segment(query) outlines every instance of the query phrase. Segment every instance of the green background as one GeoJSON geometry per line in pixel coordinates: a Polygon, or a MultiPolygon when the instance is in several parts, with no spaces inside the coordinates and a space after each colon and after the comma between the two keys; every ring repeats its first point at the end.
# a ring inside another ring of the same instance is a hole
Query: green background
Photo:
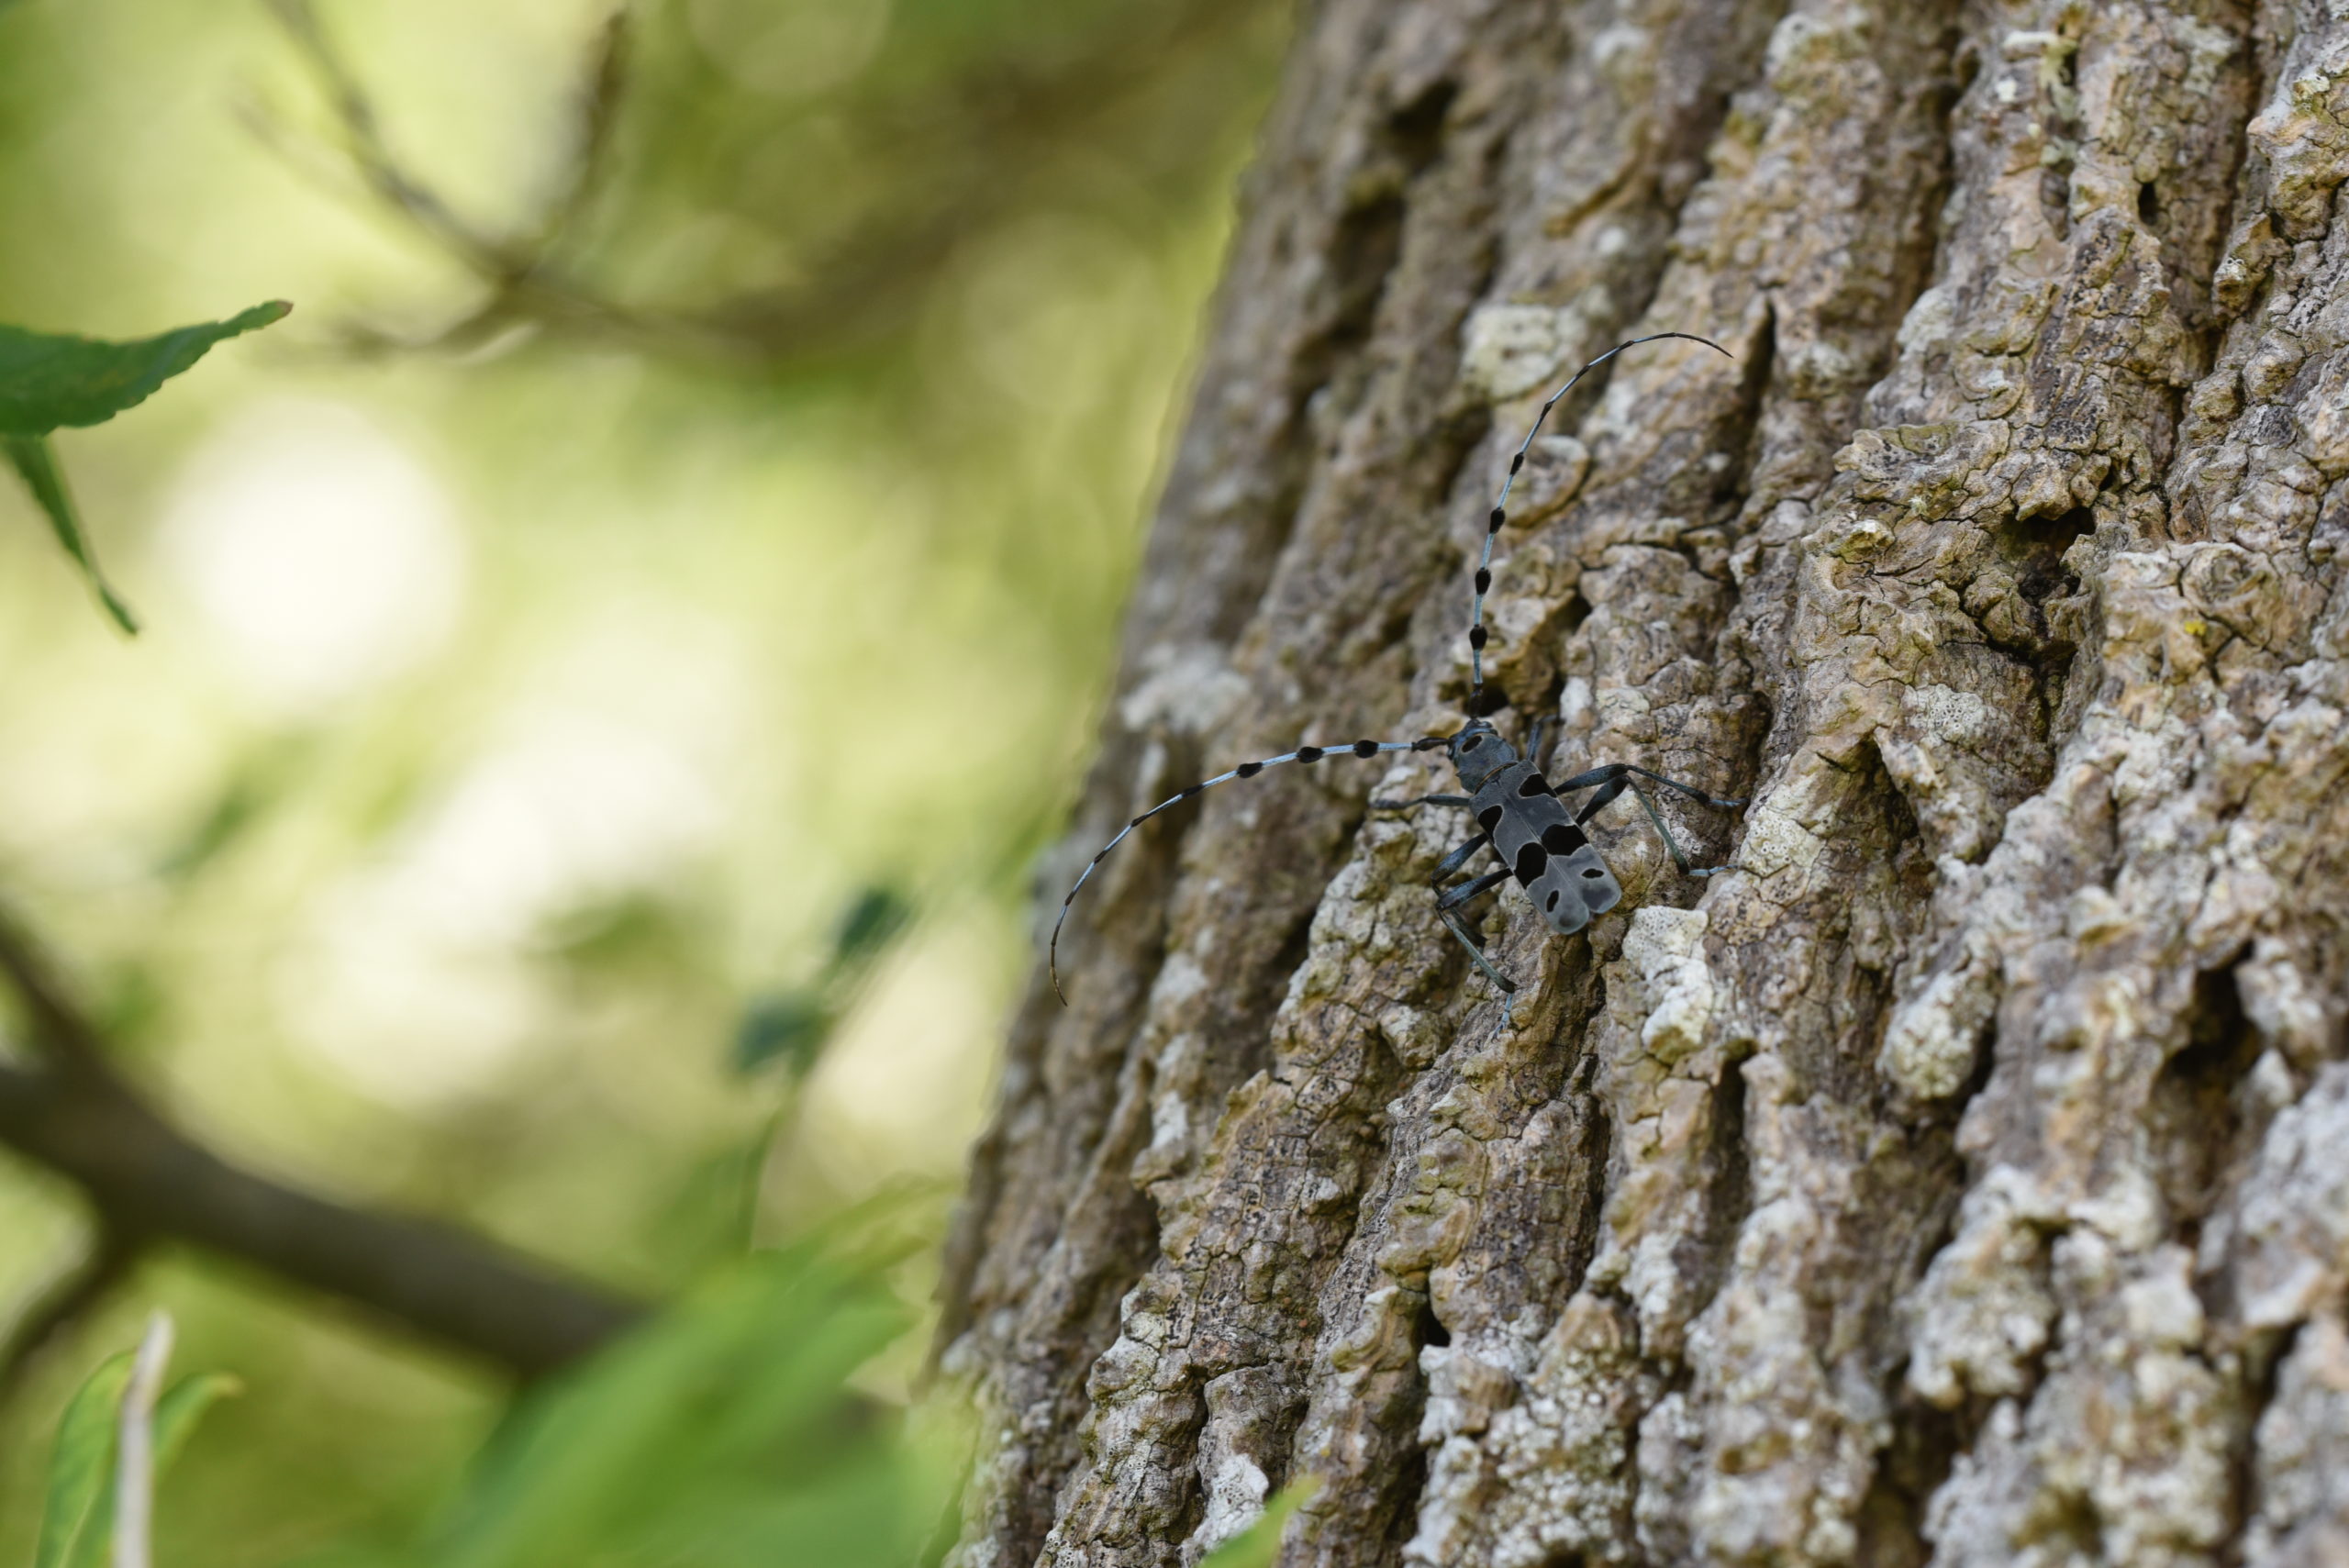
{"type": "MultiPolygon", "coordinates": [[[[133,1077],[215,1149],[305,1187],[448,1217],[635,1294],[670,1297],[756,1239],[789,1236],[895,1183],[952,1184],[984,1111],[1002,1019],[1030,976],[1034,860],[1060,828],[1112,665],[1118,614],[1287,16],[1262,0],[663,0],[640,6],[606,177],[548,258],[562,292],[452,335],[490,295],[480,268],[366,185],[313,67],[262,4],[22,0],[0,12],[0,322],[127,339],[288,298],[289,320],[224,346],[139,408],[56,442],[102,560],[145,627],[134,640],[109,626],[17,487],[0,487],[0,895],[26,911],[100,1009],[133,1077]],[[911,918],[868,962],[828,965],[839,922],[872,889],[901,898],[911,918]],[[744,1027],[787,1059],[740,1069],[744,1027]]],[[[48,1436],[74,1385],[160,1304],[180,1320],[179,1367],[231,1370],[246,1393],[210,1413],[161,1497],[161,1562],[269,1564],[409,1531],[449,1490],[507,1400],[498,1377],[240,1267],[166,1251],[50,1356],[0,1416],[0,1562],[28,1562],[48,1436]]],[[[567,0],[326,5],[319,20],[379,111],[384,146],[470,232],[520,245],[563,183],[601,10],[567,0]]],[[[0,1155],[0,1304],[25,1297],[87,1240],[72,1191],[0,1155]]],[[[920,1353],[919,1325],[858,1380],[899,1399],[920,1353]]],[[[898,1287],[925,1304],[929,1254],[917,1248],[898,1287]]]]}

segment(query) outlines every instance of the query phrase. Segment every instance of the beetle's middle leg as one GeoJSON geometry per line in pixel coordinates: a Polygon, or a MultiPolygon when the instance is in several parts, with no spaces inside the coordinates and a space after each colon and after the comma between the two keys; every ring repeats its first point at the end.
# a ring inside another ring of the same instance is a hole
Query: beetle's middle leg
{"type": "Polygon", "coordinates": [[[1431,877],[1439,891],[1436,907],[1439,917],[1469,953],[1475,964],[1502,994],[1505,1016],[1513,1026],[1513,1006],[1517,986],[1492,965],[1458,913],[1460,906],[1503,884],[1514,874],[1507,867],[1450,888],[1442,887],[1442,880],[1456,871],[1489,840],[1481,833],[1447,855],[1431,877]]]}

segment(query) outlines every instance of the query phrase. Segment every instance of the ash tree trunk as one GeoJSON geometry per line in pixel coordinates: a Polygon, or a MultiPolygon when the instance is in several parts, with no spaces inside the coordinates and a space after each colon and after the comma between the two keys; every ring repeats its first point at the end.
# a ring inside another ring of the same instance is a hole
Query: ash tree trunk
{"type": "Polygon", "coordinates": [[[2349,1562],[2349,1067],[2341,1024],[2349,935],[2349,11],[2335,1],[1324,0],[1303,20],[1148,557],[1099,761],[1057,877],[1138,809],[1207,773],[1308,740],[1445,732],[1464,717],[1466,579],[1506,456],[1564,369],[1637,332],[1699,331],[1732,349],[1642,348],[1562,407],[1498,540],[1491,655],[1509,730],[1557,716],[1550,773],[1631,761],[1752,802],[1741,815],[1665,807],[1698,853],[1740,868],[1708,884],[1678,876],[1635,811],[1611,807],[1598,834],[1628,896],[1583,938],[1553,939],[1513,891],[1483,923],[1494,958],[1524,985],[1515,1029],[1435,917],[1431,869],[1470,828],[1460,812],[1370,815],[1366,798],[1450,786],[1438,758],[1341,760],[1223,787],[1139,832],[1087,886],[1061,951],[1070,1007],[1036,983],[950,1261],[944,1364],[979,1397],[985,1432],[956,1561],[967,1568],[1191,1564],[1297,1476],[1321,1485],[1287,1533],[1283,1564],[2334,1564],[2349,1562]]]}

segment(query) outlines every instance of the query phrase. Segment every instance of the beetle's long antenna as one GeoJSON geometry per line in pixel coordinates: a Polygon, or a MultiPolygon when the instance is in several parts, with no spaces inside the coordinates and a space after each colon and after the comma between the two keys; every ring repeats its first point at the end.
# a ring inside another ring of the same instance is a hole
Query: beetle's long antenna
{"type": "Polygon", "coordinates": [[[1553,408],[1585,375],[1629,348],[1670,339],[1695,341],[1733,359],[1730,351],[1708,339],[1687,333],[1666,331],[1620,343],[1583,365],[1569,380],[1544,402],[1531,427],[1513,456],[1498,496],[1489,514],[1487,529],[1475,577],[1471,628],[1468,636],[1472,657],[1472,691],[1466,711],[1473,717],[1480,711],[1483,679],[1482,653],[1487,639],[1483,618],[1485,598],[1491,584],[1490,564],[1494,539],[1506,522],[1506,505],[1513,484],[1525,461],[1532,440],[1553,408]]]}
{"type": "Polygon", "coordinates": [[[1409,742],[1363,740],[1333,747],[1302,746],[1291,752],[1243,764],[1189,787],[1130,820],[1093,858],[1065,896],[1048,947],[1048,969],[1055,992],[1066,1006],[1066,997],[1057,979],[1056,958],[1058,938],[1076,895],[1102,862],[1136,828],[1148,819],[1217,785],[1231,780],[1254,777],[1267,768],[1289,762],[1309,764],[1327,758],[1348,756],[1365,758],[1384,753],[1422,751],[1445,746],[1444,737],[1424,737],[1409,742]]]}

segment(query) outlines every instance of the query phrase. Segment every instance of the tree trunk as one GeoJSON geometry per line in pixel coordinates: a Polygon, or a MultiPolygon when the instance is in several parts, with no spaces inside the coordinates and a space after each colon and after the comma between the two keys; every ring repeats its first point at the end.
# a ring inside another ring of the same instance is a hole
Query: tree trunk
{"type": "Polygon", "coordinates": [[[946,1366],[976,1388],[986,1432],[958,1562],[968,1566],[1192,1564],[1290,1478],[1319,1477],[1283,1564],[2337,1564],[2349,1561],[2349,1080],[2339,1005],[2349,960],[2349,10],[2337,0],[1323,0],[1306,19],[1252,183],[1197,398],[1156,523],[1098,766],[1046,906],[1118,823],[1197,777],[1296,744],[1448,732],[1467,698],[1466,580],[1507,457],[1564,370],[1628,335],[1703,332],[1738,358],[1671,342],[1631,351],[1557,410],[1498,535],[1489,657],[1510,735],[1555,714],[1549,774],[1630,761],[1752,802],[1741,814],[1664,806],[1693,853],[1738,867],[1708,884],[1677,875],[1629,799],[1595,828],[1627,897],[1580,937],[1554,938],[1512,889],[1483,922],[1493,961],[1522,985],[1514,1029],[1433,911],[1432,864],[1474,828],[1460,811],[1367,814],[1368,797],[1454,788],[1441,754],[1277,769],[1153,820],[1086,885],[1060,951],[1067,1010],[1037,981],[949,1266],[946,1366]]]}

